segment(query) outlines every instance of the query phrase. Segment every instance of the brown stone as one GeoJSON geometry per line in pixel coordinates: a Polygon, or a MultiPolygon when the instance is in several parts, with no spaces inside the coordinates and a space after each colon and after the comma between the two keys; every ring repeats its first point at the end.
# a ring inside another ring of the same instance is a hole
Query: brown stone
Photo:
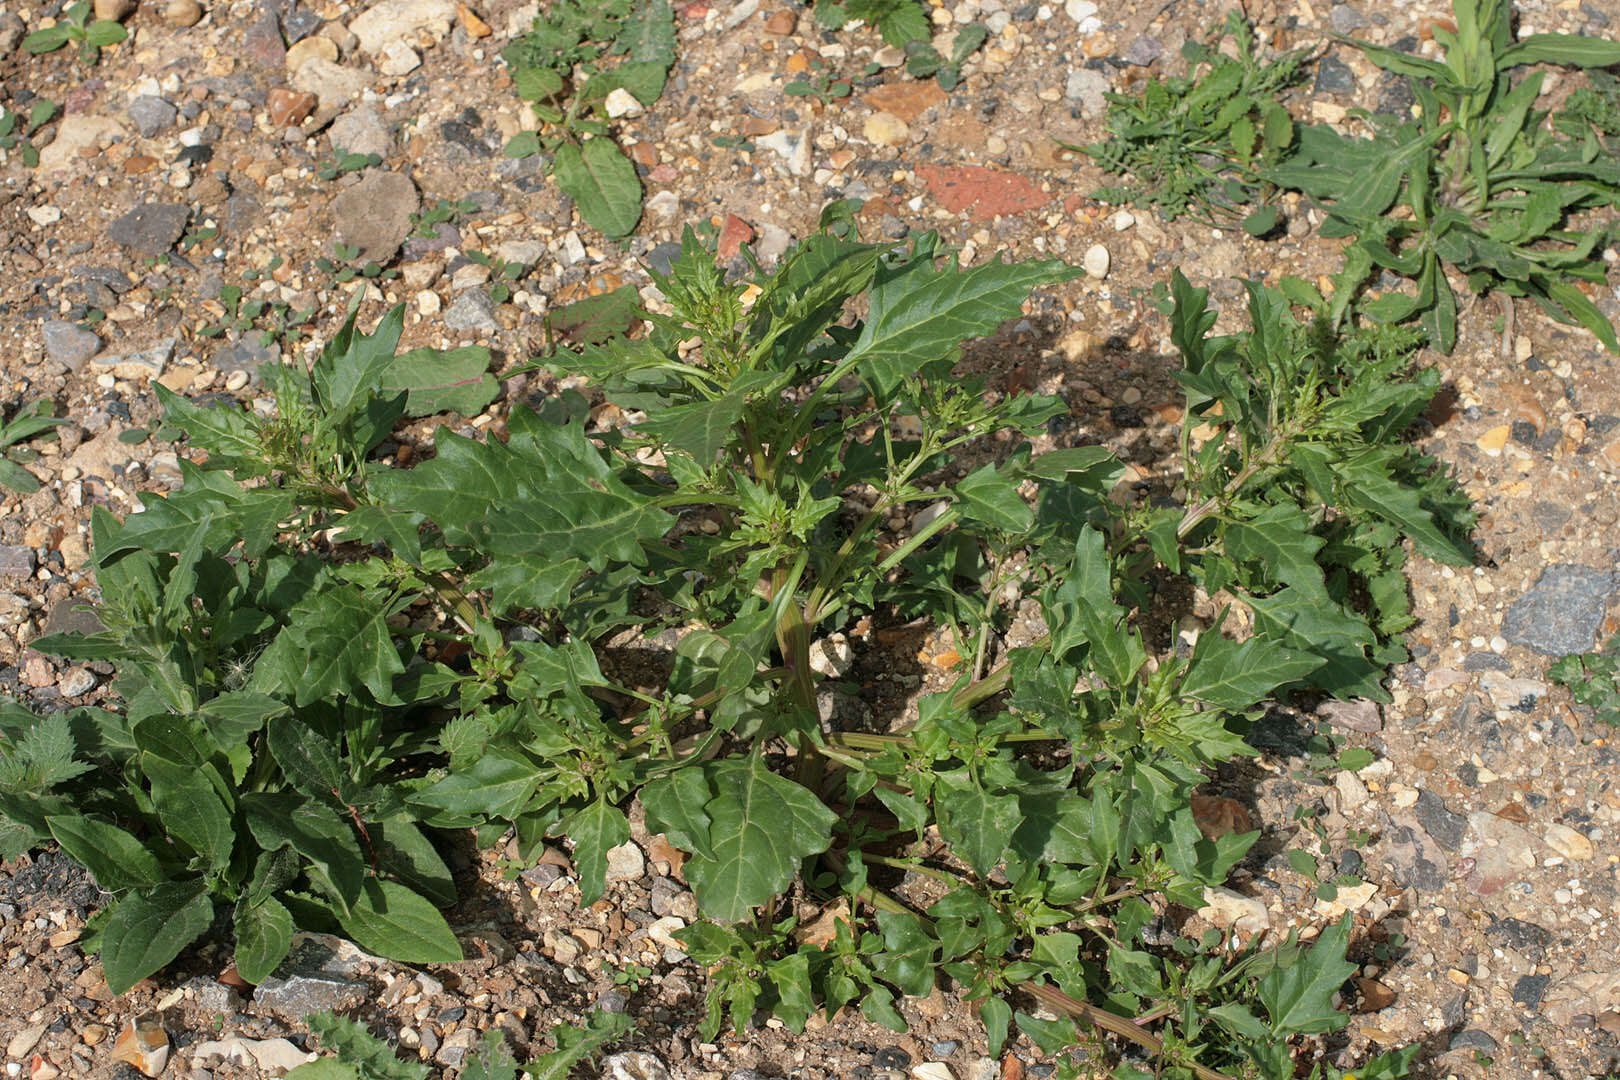
{"type": "Polygon", "coordinates": [[[149,171],[157,165],[156,160],[148,155],[140,154],[134,154],[125,160],[123,167],[126,175],[139,175],[149,171]]]}
{"type": "Polygon", "coordinates": [[[779,125],[773,120],[766,118],[749,115],[744,118],[741,128],[742,135],[752,138],[771,134],[779,130],[779,125]]]}
{"type": "Polygon", "coordinates": [[[308,92],[291,90],[284,87],[277,87],[270,90],[267,97],[267,106],[271,124],[278,128],[294,127],[300,124],[314,109],[317,103],[316,95],[308,92]]]}
{"type": "Polygon", "coordinates": [[[728,260],[737,255],[742,245],[754,240],[754,230],[747,222],[733,214],[727,214],[719,234],[717,249],[718,256],[723,260],[728,260]]]}
{"type": "Polygon", "coordinates": [[[1223,835],[1248,833],[1254,830],[1252,818],[1246,807],[1236,800],[1226,797],[1203,795],[1193,795],[1189,802],[1196,823],[1206,839],[1214,840],[1223,835]]]}
{"type": "Polygon", "coordinates": [[[865,100],[873,109],[889,113],[900,118],[908,124],[915,123],[924,111],[947,102],[947,96],[933,80],[885,84],[865,94],[865,100]]]}
{"type": "Polygon", "coordinates": [[[790,10],[785,9],[774,12],[765,19],[765,32],[776,35],[784,36],[792,33],[796,24],[796,15],[790,10]]]}
{"type": "Polygon", "coordinates": [[[470,8],[465,3],[457,4],[457,12],[459,20],[469,36],[475,39],[480,39],[490,36],[493,32],[491,26],[470,8]]]}
{"type": "Polygon", "coordinates": [[[659,162],[658,152],[655,144],[644,140],[633,144],[630,148],[631,155],[637,163],[649,168],[656,166],[659,162]]]}
{"type": "Polygon", "coordinates": [[[1524,806],[1517,802],[1508,802],[1495,811],[1496,815],[1506,820],[1525,825],[1530,820],[1528,812],[1524,806]]]}
{"type": "Polygon", "coordinates": [[[1039,209],[1052,200],[1052,194],[1042,191],[1037,183],[1022,175],[976,166],[952,166],[924,165],[917,168],[917,175],[927,186],[931,195],[946,210],[953,213],[971,212],[971,219],[978,221],[1039,209]]]}
{"type": "Polygon", "coordinates": [[[1376,1012],[1393,1005],[1397,998],[1397,992],[1375,979],[1359,977],[1355,980],[1362,999],[1361,1012],[1376,1012]]]}

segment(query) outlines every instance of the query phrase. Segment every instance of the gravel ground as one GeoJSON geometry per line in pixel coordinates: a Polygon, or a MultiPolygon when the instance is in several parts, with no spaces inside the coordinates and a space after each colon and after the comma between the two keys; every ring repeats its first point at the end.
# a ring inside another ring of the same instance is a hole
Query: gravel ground
{"type": "MultiPolygon", "coordinates": [[[[1105,93],[1180,68],[1179,46],[1223,17],[1219,4],[935,2],[938,28],[982,20],[993,34],[952,95],[905,79],[873,34],[821,35],[805,11],[768,0],[678,8],[681,56],[664,99],[622,129],[648,190],[643,225],[622,245],[593,233],[534,165],[499,152],[524,121],[497,52],[533,15],[507,0],[467,13],[444,0],[298,3],[123,3],[132,38],[92,67],[17,46],[58,4],[0,6],[0,102],[25,112],[36,94],[66,110],[37,134],[39,168],[0,150],[0,398],[7,410],[44,396],[72,423],[34,446],[41,491],[0,501],[0,688],[43,709],[101,698],[105,665],[60,665],[26,647],[36,636],[82,625],[90,509],[127,513],[140,493],[179,485],[177,448],[139,434],[160,427],[153,382],[187,395],[256,399],[261,365],[303,355],[336,327],[355,288],[366,326],[398,300],[408,304],[404,347],[488,343],[507,368],[540,347],[546,310],[629,283],[645,288],[685,222],[706,221],[771,262],[831,198],[860,198],[869,236],[936,228],[970,260],[1058,255],[1107,273],[1033,299],[1027,317],[973,357],[1005,385],[1061,392],[1071,404],[1071,437],[1112,445],[1146,486],[1162,479],[1178,429],[1167,328],[1144,295],[1175,266],[1216,295],[1233,327],[1243,279],[1331,273],[1338,249],[1296,205],[1284,239],[1266,242],[1099,205],[1087,198],[1103,177],[1059,145],[1098,137],[1105,93]],[[233,290],[312,315],[298,333],[260,341],[270,323],[209,338],[233,290]],[[856,79],[854,95],[827,103],[782,92],[813,60],[856,79]],[[343,284],[316,264],[338,240],[399,274],[343,284]],[[470,252],[496,254],[528,268],[503,304],[470,252]],[[337,148],[380,155],[380,166],[322,180],[337,148]],[[429,236],[413,235],[412,214],[468,200],[429,236]]],[[[1620,789],[1613,740],[1545,679],[1550,660],[1616,631],[1620,380],[1594,340],[1521,309],[1503,359],[1492,303],[1470,308],[1420,442],[1454,467],[1481,510],[1481,566],[1456,572],[1413,557],[1414,660],[1394,673],[1394,703],[1272,713],[1259,731],[1267,756],[1215,779],[1265,833],[1223,903],[1189,918],[1186,931],[1247,912],[1279,933],[1356,912],[1357,978],[1348,1033],[1323,1050],[1351,1063],[1376,1048],[1423,1041],[1423,1076],[1600,1078],[1620,1061],[1620,789]],[[1285,856],[1302,846],[1367,884],[1324,904],[1285,856]],[[1318,727],[1377,755],[1359,774],[1322,764],[1306,739],[1318,727]]],[[[1052,1063],[1025,1042],[996,1062],[951,994],[907,1004],[913,1032],[903,1039],[846,1013],[795,1036],[769,1022],[711,1045],[695,1035],[704,977],[667,936],[696,914],[675,850],[643,832],[615,854],[608,897],[583,909],[564,852],[508,881],[494,853],[463,852],[458,870],[472,886],[453,917],[470,959],[415,972],[312,937],[266,986],[231,985],[226,945],[212,944],[117,1000],[74,943],[100,896],[93,883],[51,851],[0,868],[0,1032],[10,1077],[162,1075],[197,1079],[271,1076],[304,1059],[307,1011],[343,1007],[451,1076],[482,1029],[501,1027],[520,1053],[589,1006],[630,1011],[638,1023],[603,1075],[729,1080],[776,1076],[982,1080],[1051,1073],[1052,1063]]],[[[1276,48],[1317,40],[1329,29],[1432,51],[1426,24],[1443,6],[1250,1],[1246,11],[1276,48]]],[[[860,706],[897,714],[941,677],[949,646],[936,638],[865,637],[860,706]]],[[[1295,114],[1336,123],[1348,108],[1396,91],[1354,51],[1337,49],[1322,77],[1294,94],[1295,114]]],[[[1614,33],[1616,0],[1521,3],[1521,30],[1614,33]]],[[[512,381],[476,428],[545,384],[512,381]]],[[[428,438],[427,421],[399,432],[402,449],[428,438]]],[[[1594,296],[1616,318],[1613,293],[1594,296]]]]}

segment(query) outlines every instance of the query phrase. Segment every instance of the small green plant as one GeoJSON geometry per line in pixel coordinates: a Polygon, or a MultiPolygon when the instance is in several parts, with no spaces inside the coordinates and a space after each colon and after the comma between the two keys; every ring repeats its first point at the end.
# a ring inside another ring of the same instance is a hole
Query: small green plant
{"type": "Polygon", "coordinates": [[[1602,649],[1587,654],[1566,656],[1549,668],[1549,676],[1554,682],[1567,688],[1576,702],[1592,709],[1596,720],[1613,726],[1620,726],[1620,634],[1616,634],[1602,649]]]}
{"type": "Polygon", "coordinates": [[[1620,352],[1615,330],[1580,286],[1605,286],[1603,251],[1609,233],[1603,225],[1569,228],[1571,215],[1620,202],[1620,163],[1590,123],[1579,133],[1547,123],[1547,114],[1534,108],[1546,73],[1533,70],[1514,81],[1513,72],[1530,64],[1558,64],[1595,68],[1620,63],[1620,42],[1574,35],[1540,34],[1513,41],[1511,0],[1453,0],[1456,31],[1437,25],[1434,38],[1446,48],[1444,63],[1346,38],[1376,65],[1411,78],[1418,105],[1416,118],[1376,118],[1372,138],[1352,138],[1320,124],[1300,128],[1295,155],[1265,172],[1269,180],[1322,201],[1329,214],[1323,236],[1355,238],[1345,257],[1365,277],[1387,270],[1416,282],[1414,292],[1391,291],[1360,305],[1366,316],[1387,324],[1419,319],[1434,347],[1448,353],[1456,342],[1457,301],[1446,268],[1461,273],[1474,293],[1496,292],[1506,298],[1529,297],[1555,319],[1587,328],[1612,352],[1620,352]]]}
{"type": "Polygon", "coordinates": [[[413,236],[425,239],[436,239],[438,225],[451,222],[459,217],[478,211],[478,204],[471,199],[454,200],[440,199],[434,206],[410,216],[413,236]]]}
{"type": "Polygon", "coordinates": [[[378,154],[362,154],[354,152],[348,152],[336,156],[317,167],[316,173],[320,179],[329,181],[350,172],[358,171],[381,164],[383,157],[378,154]]]}
{"type": "Polygon", "coordinates": [[[988,29],[978,24],[970,24],[956,31],[948,58],[927,42],[915,42],[907,46],[906,72],[913,77],[921,79],[933,77],[943,91],[950,92],[962,82],[962,67],[970,56],[980,48],[988,38],[988,29]]]}
{"type": "Polygon", "coordinates": [[[622,967],[609,968],[614,985],[625,987],[632,993],[637,992],[645,980],[651,977],[652,969],[644,965],[636,963],[628,963],[622,967]]]}
{"type": "Polygon", "coordinates": [[[91,6],[89,0],[76,0],[65,8],[58,21],[53,26],[33,31],[23,39],[22,45],[29,53],[38,54],[52,52],[71,42],[79,43],[79,58],[83,63],[94,64],[99,60],[101,49],[127,40],[128,30],[116,20],[90,20],[91,6]]]}
{"type": "Polygon", "coordinates": [[[826,61],[818,56],[811,60],[809,71],[784,85],[783,93],[790,96],[813,97],[825,105],[850,96],[853,86],[849,79],[834,75],[826,61]]]}
{"type": "Polygon", "coordinates": [[[1068,148],[1083,151],[1109,172],[1129,179],[1127,184],[1098,190],[1098,199],[1155,209],[1169,221],[1185,214],[1210,224],[1225,225],[1237,220],[1254,236],[1270,231],[1278,222],[1278,211],[1263,199],[1270,189],[1261,172],[1282,159],[1294,142],[1294,122],[1278,97],[1301,80],[1311,49],[1302,48],[1265,60],[1256,55],[1253,29],[1235,9],[1208,43],[1187,42],[1182,51],[1192,70],[1186,77],[1149,79],[1139,95],[1108,94],[1107,138],[1093,144],[1068,148]],[[1221,39],[1230,36],[1237,45],[1235,58],[1216,51],[1221,39]]]}
{"type": "Polygon", "coordinates": [[[35,132],[54,117],[58,109],[56,103],[40,97],[34,101],[19,129],[20,113],[10,109],[0,112],[0,148],[9,151],[20,146],[23,164],[30,168],[37,167],[39,159],[38,151],[29,140],[35,132]]]}
{"type": "Polygon", "coordinates": [[[315,260],[315,265],[318,270],[331,276],[334,284],[343,284],[358,278],[373,280],[392,280],[400,275],[396,268],[385,268],[377,260],[370,260],[358,267],[351,265],[359,258],[362,248],[337,242],[333,246],[332,258],[320,257],[315,260]]]}
{"type": "MultiPolygon", "coordinates": [[[[207,466],[182,465],[184,487],[119,523],[99,512],[92,525],[105,632],[37,640],[38,650],[117,663],[121,711],[0,712],[0,803],[11,851],[52,837],[118,897],[92,939],[115,993],[165,964],[210,924],[215,902],[235,910],[237,967],[250,979],[272,970],[296,925],[342,931],[370,950],[408,961],[454,959],[460,948],[435,906],[454,897],[431,835],[467,829],[489,844],[513,831],[524,859],[567,836],[586,904],[605,895],[607,851],[629,839],[629,801],[682,852],[702,918],[681,932],[682,947],[711,973],[705,1038],[767,1010],[792,1029],[847,1005],[903,1031],[897,1000],[953,982],[978,1009],[993,1056],[1018,1032],[1053,1054],[1098,1028],[1147,1052],[1161,1076],[1292,1078],[1299,1041],[1343,1026],[1333,998],[1351,971],[1348,918],[1311,943],[1160,942],[1145,932],[1159,903],[1201,906],[1258,835],[1202,836],[1189,804],[1208,767],[1253,753],[1243,736],[1270,697],[1296,689],[1385,700],[1384,669],[1405,658],[1404,538],[1431,557],[1466,564],[1471,514],[1441,470],[1401,440],[1439,381],[1412,368],[1413,335],[1379,326],[1340,336],[1320,310],[1299,319],[1285,293],[1251,285],[1248,332],[1214,338],[1207,294],[1176,275],[1164,297],[1188,418],[1175,497],[1148,502],[1115,490],[1125,467],[1101,446],[1034,452],[1027,441],[1068,408],[1054,397],[993,395],[957,370],[964,344],[1019,316],[1029,291],[1079,275],[1060,261],[960,267],[931,233],[898,247],[824,230],[734,282],[689,229],[644,336],[589,332],[538,365],[582,376],[640,423],[588,434],[591,402],[575,390],[509,411],[501,438],[436,432],[433,455],[406,469],[373,453],[418,399],[413,379],[447,379],[443,356],[396,355],[401,309],[366,337],[347,324],[311,369],[270,368],[273,416],[158,394],[207,466]],[[967,644],[950,688],[921,697],[908,720],[870,731],[826,706],[820,656],[861,618],[954,627],[967,644]],[[1234,599],[1186,656],[1161,641],[1146,613],[1170,578],[1234,599]],[[679,637],[666,678],[649,690],[623,684],[608,642],[668,629],[679,637]],[[1012,648],[1005,634],[1021,603],[1039,606],[1046,634],[1012,648]],[[797,900],[823,904],[823,931],[799,934],[797,900]]],[[[560,1053],[607,1041],[624,1020],[558,1031],[560,1053]]],[[[1403,1076],[1403,1050],[1368,1063],[1365,1076],[1403,1076]]]]}
{"type": "Polygon", "coordinates": [[[400,1058],[392,1046],[374,1036],[363,1026],[352,1019],[321,1011],[306,1018],[306,1025],[319,1040],[322,1049],[332,1051],[333,1056],[321,1058],[297,1067],[287,1073],[288,1080],[426,1080],[430,1073],[429,1066],[400,1058]]]}
{"type": "Polygon", "coordinates": [[[287,302],[258,299],[245,299],[242,286],[230,285],[221,288],[218,300],[225,310],[225,321],[203,326],[198,332],[199,336],[206,338],[218,337],[232,331],[240,333],[258,327],[260,345],[266,347],[280,340],[295,342],[300,334],[298,328],[308,324],[316,313],[314,308],[295,310],[287,302]]]}
{"type": "Polygon", "coordinates": [[[20,462],[38,456],[21,444],[57,426],[67,423],[65,419],[52,417],[54,406],[51,401],[42,398],[17,408],[9,420],[0,419],[0,450],[5,453],[0,458],[0,485],[22,494],[28,494],[39,490],[39,480],[20,462]]]}
{"type": "Polygon", "coordinates": [[[493,300],[497,303],[504,303],[512,296],[512,285],[524,276],[526,268],[522,262],[507,260],[495,255],[469,250],[464,253],[469,260],[489,269],[494,280],[490,293],[493,300]]]}
{"type": "Polygon", "coordinates": [[[627,94],[642,106],[650,106],[661,97],[669,69],[675,61],[674,15],[668,0],[560,0],[538,16],[530,30],[507,46],[501,55],[511,70],[518,95],[529,103],[541,129],[517,135],[504,148],[508,157],[526,157],[544,152],[553,156],[549,166],[560,188],[575,201],[585,221],[611,238],[624,237],[634,230],[641,216],[642,187],[634,166],[614,142],[607,100],[615,94],[627,94]]]}

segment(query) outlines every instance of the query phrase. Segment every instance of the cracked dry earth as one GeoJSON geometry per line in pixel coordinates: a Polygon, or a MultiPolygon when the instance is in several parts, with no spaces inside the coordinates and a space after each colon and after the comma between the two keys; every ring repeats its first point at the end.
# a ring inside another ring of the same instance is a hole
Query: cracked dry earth
{"type": "MultiPolygon", "coordinates": [[[[1058,255],[1106,273],[1033,298],[1027,316],[974,356],[1006,386],[1058,390],[1071,403],[1064,438],[1110,445],[1131,464],[1138,495],[1162,486],[1178,427],[1167,328],[1144,296],[1177,265],[1224,307],[1222,329],[1239,326],[1241,279],[1331,273],[1338,253],[1297,205],[1283,239],[1267,242],[1102,206],[1087,198],[1103,177],[1060,146],[1099,137],[1104,93],[1183,69],[1178,47],[1224,17],[1212,2],[932,0],[939,30],[980,20],[993,34],[952,94],[905,79],[872,33],[825,35],[785,0],[697,0],[678,9],[681,56],[664,99],[620,128],[647,185],[647,212],[633,237],[615,244],[590,231],[534,164],[499,153],[524,120],[497,53],[534,13],[505,0],[460,13],[448,0],[244,0],[115,2],[132,36],[95,66],[21,51],[19,39],[62,6],[7,0],[0,7],[0,102],[25,114],[37,96],[64,106],[37,134],[38,168],[0,151],[0,399],[8,410],[43,396],[72,423],[33,443],[37,494],[0,493],[0,687],[40,709],[91,703],[105,695],[105,666],[59,665],[27,647],[37,635],[84,625],[72,605],[95,595],[86,560],[90,509],[123,512],[179,483],[177,447],[130,432],[160,428],[153,382],[195,398],[258,400],[261,365],[302,357],[336,327],[355,288],[365,326],[396,301],[407,303],[406,347],[488,343],[505,369],[538,350],[546,310],[627,283],[646,289],[684,222],[706,222],[771,263],[832,198],[861,198],[868,236],[937,229],[970,260],[1058,255]],[[232,289],[312,315],[301,336],[205,335],[232,289]],[[827,103],[782,91],[814,58],[857,81],[852,97],[827,103]],[[336,239],[399,274],[339,285],[317,264],[336,239]],[[523,264],[510,301],[496,303],[477,251],[523,264]],[[322,180],[337,149],[380,155],[380,166],[322,180]],[[418,236],[410,218],[446,199],[470,208],[418,236]]],[[[1169,931],[1197,935],[1210,920],[1313,933],[1350,907],[1361,974],[1344,989],[1350,1027],[1321,1051],[1348,1065],[1381,1048],[1422,1041],[1419,1076],[1600,1078],[1620,1061],[1620,759],[1610,738],[1545,677],[1556,655],[1589,649],[1616,629],[1620,381],[1594,340],[1521,309],[1504,350],[1488,303],[1465,311],[1459,348],[1438,363],[1448,384],[1417,438],[1454,467],[1480,509],[1481,565],[1457,572],[1413,558],[1414,660],[1391,673],[1393,704],[1274,710],[1255,732],[1262,759],[1213,778],[1212,790],[1241,800],[1265,835],[1219,906],[1174,914],[1169,931]],[[1324,904],[1286,856],[1297,847],[1365,883],[1324,904]],[[1351,774],[1320,753],[1322,734],[1373,751],[1373,763],[1351,774]]],[[[505,881],[494,853],[460,852],[465,899],[452,914],[470,959],[417,971],[369,958],[334,940],[310,939],[266,986],[231,986],[221,938],[116,1000],[74,942],[100,899],[95,884],[49,849],[0,868],[0,1038],[7,1076],[130,1077],[114,1047],[133,1018],[165,1052],[141,1060],[149,1073],[200,1080],[273,1076],[305,1058],[307,1011],[343,1008],[452,1077],[480,1030],[500,1026],[520,1055],[590,1007],[630,1011],[637,1026],[601,1070],[612,1077],[980,1079],[1050,1075],[1055,1063],[1024,1041],[994,1061],[964,1005],[946,992],[904,1006],[912,1033],[901,1038],[846,1013],[795,1036],[770,1021],[709,1044],[695,1035],[704,977],[667,935],[696,915],[676,851],[642,831],[613,857],[608,898],[583,909],[563,852],[505,881]],[[613,974],[634,964],[651,974],[616,983],[613,974]]],[[[1426,24],[1442,5],[1251,0],[1247,12],[1274,48],[1341,31],[1433,54],[1426,24]]],[[[940,641],[856,639],[866,701],[896,708],[943,677],[940,641]]],[[[1297,115],[1337,124],[1360,102],[1404,107],[1402,88],[1346,49],[1288,100],[1297,115]]],[[[1520,5],[1522,29],[1612,34],[1620,22],[1616,0],[1534,0],[1520,5]]],[[[479,428],[555,384],[512,379],[488,413],[406,426],[390,454],[427,448],[434,422],[479,428]]]]}

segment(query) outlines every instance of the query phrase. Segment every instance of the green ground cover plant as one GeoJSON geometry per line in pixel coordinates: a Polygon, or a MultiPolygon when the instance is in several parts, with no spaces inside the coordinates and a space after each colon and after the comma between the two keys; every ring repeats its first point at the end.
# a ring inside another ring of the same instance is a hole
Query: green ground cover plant
{"type": "MultiPolygon", "coordinates": [[[[1260,140],[1261,161],[1248,150],[1258,142],[1253,125],[1228,138],[1218,121],[1248,100],[1261,110],[1282,108],[1274,98],[1285,84],[1260,85],[1226,103],[1231,84],[1254,71],[1285,67],[1293,52],[1264,67],[1222,61],[1198,78],[1150,84],[1140,98],[1113,98],[1109,122],[1114,141],[1087,150],[1108,168],[1140,179],[1147,187],[1104,190],[1103,197],[1147,199],[1173,217],[1188,205],[1227,212],[1264,195],[1266,185],[1305,194],[1328,214],[1321,235],[1348,239],[1345,283],[1357,291],[1382,271],[1413,281],[1411,290],[1387,290],[1358,302],[1360,313],[1382,323],[1420,322],[1434,348],[1450,353],[1456,341],[1458,300],[1447,271],[1461,276],[1472,293],[1529,298],[1559,322],[1581,325],[1613,352],[1620,352],[1614,329],[1581,285],[1605,287],[1603,250],[1611,235],[1605,225],[1573,217],[1620,202],[1620,161],[1613,152],[1617,121],[1615,81],[1601,72],[1554,118],[1534,107],[1545,81],[1543,63],[1593,69],[1620,63],[1620,43],[1586,35],[1538,34],[1514,40],[1511,0],[1454,0],[1455,30],[1436,25],[1434,38],[1446,49],[1443,62],[1343,37],[1376,65],[1409,78],[1418,103],[1409,116],[1392,117],[1351,110],[1371,128],[1370,136],[1350,136],[1327,125],[1299,125],[1285,138],[1286,119],[1275,119],[1276,138],[1260,140]]],[[[1243,224],[1257,234],[1276,222],[1275,211],[1263,203],[1243,224]]]]}
{"type": "Polygon", "coordinates": [[[114,20],[91,19],[91,0],[76,0],[66,7],[53,25],[30,32],[22,41],[22,47],[30,53],[37,54],[53,52],[72,42],[78,43],[80,62],[94,64],[99,60],[102,49],[126,40],[129,32],[122,24],[114,20]]]}
{"type": "Polygon", "coordinates": [[[49,399],[40,398],[16,408],[9,419],[0,418],[0,469],[0,485],[20,494],[29,494],[38,490],[40,486],[38,479],[22,463],[35,457],[38,453],[22,445],[28,441],[49,432],[52,428],[67,423],[65,419],[53,417],[54,405],[49,399]]]}
{"type": "Polygon", "coordinates": [[[26,116],[9,107],[0,114],[0,148],[8,151],[20,147],[20,154],[24,165],[29,168],[37,167],[39,159],[38,150],[30,140],[38,130],[56,116],[59,107],[56,103],[44,98],[35,98],[26,116]]]}
{"type": "Polygon", "coordinates": [[[505,146],[508,157],[549,154],[549,167],[559,187],[576,202],[585,221],[611,238],[624,237],[634,230],[640,218],[643,192],[634,165],[615,143],[606,103],[610,94],[623,89],[645,107],[659,100],[675,56],[674,14],[667,0],[561,0],[537,16],[531,29],[508,45],[501,54],[510,70],[519,96],[528,102],[541,128],[517,135],[505,146]]]}
{"type": "MultiPolygon", "coordinates": [[[[1250,286],[1248,332],[1216,337],[1206,295],[1177,274],[1164,294],[1188,417],[1177,491],[1147,503],[1115,491],[1124,467],[1101,446],[1032,450],[1062,400],[993,394],[957,370],[964,345],[1017,316],[1030,290],[1078,276],[1060,261],[960,266],[930,233],[897,247],[824,231],[734,283],[689,230],[644,337],[607,336],[537,362],[588,379],[639,424],[589,431],[590,400],[575,391],[512,407],[499,438],[437,432],[427,461],[394,468],[375,454],[413,400],[397,373],[400,308],[368,336],[347,325],[309,369],[268,368],[275,414],[203,407],[158,391],[205,464],[183,463],[184,487],[119,523],[102,511],[92,521],[104,632],[35,641],[39,650],[116,663],[118,706],[36,716],[14,703],[0,711],[0,804],[8,853],[52,839],[118,896],[86,934],[116,993],[161,968],[228,910],[239,971],[258,981],[282,958],[294,926],[332,930],[407,964],[456,960],[461,950],[441,911],[456,894],[438,847],[457,831],[534,856],[549,837],[571,841],[583,903],[603,896],[608,850],[628,840],[630,800],[680,849],[703,919],[682,932],[685,950],[711,971],[706,1037],[766,1010],[797,1031],[812,1013],[848,1006],[901,1031],[900,999],[954,984],[979,1012],[993,1054],[1018,1032],[1054,1055],[1109,1032],[1118,1077],[1292,1079],[1299,1040],[1344,1026],[1332,999],[1351,971],[1348,918],[1309,944],[1150,935],[1158,902],[1199,907],[1258,835],[1203,836],[1188,804],[1211,766],[1253,753],[1243,735],[1266,701],[1296,690],[1387,700],[1383,670],[1405,658],[1404,542],[1447,563],[1468,563],[1471,513],[1442,470],[1400,439],[1437,388],[1437,374],[1413,368],[1416,334],[1379,325],[1343,334],[1281,292],[1250,286]],[[914,720],[863,730],[836,710],[826,640],[861,617],[955,627],[971,643],[952,687],[920,699],[914,720]],[[1231,598],[1216,623],[1180,654],[1152,617],[1155,595],[1174,580],[1231,598]],[[679,639],[653,686],[623,670],[621,642],[667,631],[679,639]],[[1036,602],[1046,631],[1015,648],[1004,641],[1015,608],[1036,602]],[[805,903],[828,913],[825,934],[807,935],[794,914],[805,903]]],[[[1404,1076],[1414,1047],[1359,1067],[1360,1078],[1404,1076]]]]}
{"type": "Polygon", "coordinates": [[[1620,727],[1620,635],[1616,635],[1603,647],[1590,653],[1566,656],[1549,668],[1549,676],[1554,682],[1567,688],[1576,702],[1592,709],[1596,721],[1620,727]]]}

